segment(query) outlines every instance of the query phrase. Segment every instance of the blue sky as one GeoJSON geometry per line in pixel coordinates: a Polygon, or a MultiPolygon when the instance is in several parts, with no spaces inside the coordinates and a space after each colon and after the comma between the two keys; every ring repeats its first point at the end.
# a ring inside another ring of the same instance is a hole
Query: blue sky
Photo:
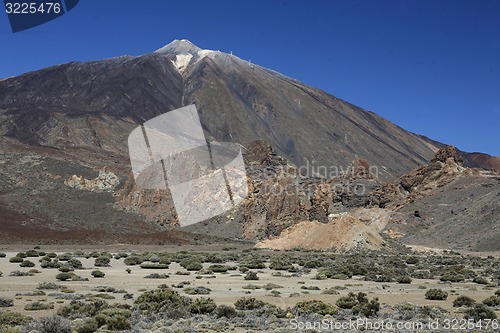
{"type": "Polygon", "coordinates": [[[5,12],[0,13],[0,77],[11,76],[65,62],[95,60],[126,54],[139,55],[153,51],[175,39],[187,38],[200,47],[225,51],[300,80],[384,117],[406,129],[455,146],[466,151],[478,151],[500,156],[500,1],[421,0],[303,1],[178,1],[140,0],[81,0],[78,6],[62,17],[43,25],[18,33],[12,33],[5,12]]]}

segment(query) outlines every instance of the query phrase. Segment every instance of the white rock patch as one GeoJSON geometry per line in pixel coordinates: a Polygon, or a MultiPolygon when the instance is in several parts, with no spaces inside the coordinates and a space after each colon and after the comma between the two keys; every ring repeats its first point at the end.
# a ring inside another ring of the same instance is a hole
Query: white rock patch
{"type": "Polygon", "coordinates": [[[186,69],[193,56],[192,54],[180,54],[176,55],[176,60],[174,61],[172,60],[173,65],[175,66],[180,73],[183,73],[186,69]]]}

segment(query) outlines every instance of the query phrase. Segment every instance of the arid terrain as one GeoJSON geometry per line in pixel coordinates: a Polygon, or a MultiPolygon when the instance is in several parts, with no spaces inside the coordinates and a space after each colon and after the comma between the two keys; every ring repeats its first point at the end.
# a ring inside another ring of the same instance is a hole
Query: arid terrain
{"type": "MultiPolygon", "coordinates": [[[[499,314],[500,296],[499,282],[500,272],[500,261],[492,257],[468,256],[450,252],[439,253],[383,255],[373,252],[360,252],[347,254],[307,251],[274,251],[228,248],[206,247],[207,251],[189,251],[171,248],[161,252],[143,249],[139,251],[128,245],[117,245],[114,251],[96,251],[97,247],[87,248],[67,247],[65,252],[51,252],[49,247],[21,252],[2,252],[0,260],[0,287],[0,329],[4,332],[14,332],[22,327],[36,329],[47,317],[67,323],[76,332],[103,332],[124,330],[138,332],[184,332],[188,327],[194,332],[235,331],[289,332],[306,331],[294,328],[294,322],[319,322],[324,318],[342,323],[351,318],[367,318],[374,322],[428,323],[439,319],[443,325],[439,331],[452,332],[443,326],[446,321],[480,317],[477,312],[489,309],[491,318],[499,314]],[[441,290],[436,300],[428,294],[430,290],[441,290]],[[355,301],[360,292],[365,300],[355,301]],[[96,277],[95,270],[104,273],[102,277],[96,277]],[[145,295],[152,297],[143,304],[145,295]]],[[[498,330],[482,328],[477,332],[493,332],[498,330]]]]}

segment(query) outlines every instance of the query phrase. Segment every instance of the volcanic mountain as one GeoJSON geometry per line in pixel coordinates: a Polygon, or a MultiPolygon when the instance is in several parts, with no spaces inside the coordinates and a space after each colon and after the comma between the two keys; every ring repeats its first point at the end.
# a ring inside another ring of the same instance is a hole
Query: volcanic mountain
{"type": "MultiPolygon", "coordinates": [[[[378,181],[392,180],[428,162],[444,145],[403,129],[377,115],[286,76],[223,52],[201,49],[187,40],[176,40],[154,52],[140,56],[124,56],[92,62],[72,62],[0,80],[0,147],[2,171],[0,178],[0,215],[4,239],[18,240],[44,238],[91,240],[104,239],[129,240],[175,223],[175,211],[168,194],[156,191],[142,192],[134,187],[128,154],[127,139],[132,130],[150,119],[187,105],[196,105],[207,140],[227,141],[239,144],[247,155],[267,149],[282,160],[278,164],[299,170],[301,177],[341,177],[349,167],[361,162],[374,167],[378,181]]],[[[272,217],[248,210],[244,213],[236,214],[240,229],[229,223],[224,234],[239,237],[250,231],[245,230],[245,216],[267,220],[272,217]]],[[[299,221],[294,203],[287,208],[280,207],[285,218],[274,234],[299,221]]],[[[472,166],[483,164],[498,166],[497,160],[483,154],[476,154],[466,160],[472,166]]],[[[179,231],[174,237],[171,231],[164,239],[189,237],[179,231]]],[[[323,219],[326,212],[299,217],[323,219]]],[[[265,162],[259,161],[254,168],[266,168],[265,162]]],[[[246,209],[258,209],[247,202],[246,209]]],[[[248,239],[258,237],[252,232],[248,239]]]]}

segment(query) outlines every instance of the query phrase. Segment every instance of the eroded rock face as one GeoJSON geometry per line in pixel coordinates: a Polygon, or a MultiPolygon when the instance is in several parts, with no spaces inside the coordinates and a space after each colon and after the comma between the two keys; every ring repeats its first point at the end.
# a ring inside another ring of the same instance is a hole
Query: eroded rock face
{"type": "Polygon", "coordinates": [[[99,171],[99,175],[94,179],[89,180],[81,176],[74,175],[68,179],[64,181],[64,184],[72,188],[80,190],[87,190],[93,192],[112,192],[118,186],[120,182],[118,176],[112,172],[108,172],[104,169],[99,171]]]}

